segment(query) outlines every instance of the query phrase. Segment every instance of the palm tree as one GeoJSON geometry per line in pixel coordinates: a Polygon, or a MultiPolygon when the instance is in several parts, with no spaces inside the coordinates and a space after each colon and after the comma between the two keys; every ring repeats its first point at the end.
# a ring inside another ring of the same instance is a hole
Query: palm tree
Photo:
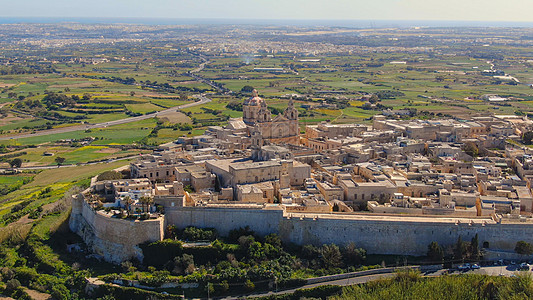
{"type": "Polygon", "coordinates": [[[151,197],[146,197],[148,198],[147,201],[147,209],[149,213],[150,211],[150,206],[154,203],[154,199],[151,197]]]}
{"type": "Polygon", "coordinates": [[[145,211],[148,210],[149,210],[149,206],[154,203],[154,199],[152,197],[148,196],[141,196],[139,199],[139,200],[141,203],[143,208],[143,212],[147,212],[145,211]],[[146,210],[144,208],[144,205],[146,205],[146,210]]]}
{"type": "Polygon", "coordinates": [[[139,199],[139,203],[140,201],[142,208],[144,214],[145,211],[144,207],[148,202],[148,198],[150,198],[146,196],[142,196],[139,199]]]}
{"type": "Polygon", "coordinates": [[[127,196],[125,197],[124,197],[123,201],[124,201],[127,213],[128,218],[130,215],[130,206],[133,202],[131,198],[132,197],[127,196]]]}

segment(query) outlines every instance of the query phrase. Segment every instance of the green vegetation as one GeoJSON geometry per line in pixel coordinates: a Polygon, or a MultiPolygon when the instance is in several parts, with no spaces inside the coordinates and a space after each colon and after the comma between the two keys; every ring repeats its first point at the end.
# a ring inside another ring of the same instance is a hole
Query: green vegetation
{"type": "MultiPolygon", "coordinates": [[[[67,253],[66,248],[67,244],[80,243],[82,239],[68,230],[68,220],[70,213],[71,196],[88,186],[90,177],[125,164],[128,162],[113,163],[77,167],[76,174],[67,168],[52,169],[43,171],[38,174],[24,174],[0,177],[1,184],[21,184],[18,189],[0,197],[0,293],[19,299],[27,299],[25,288],[50,295],[57,299],[70,299],[85,298],[85,278],[96,275],[102,272],[108,273],[115,269],[111,265],[86,258],[84,253],[67,253]]],[[[117,296],[122,293],[134,295],[131,299],[142,299],[151,293],[140,290],[132,291],[124,291],[120,288],[103,287],[97,293],[108,293],[117,296]]]]}
{"type": "Polygon", "coordinates": [[[305,297],[309,297],[332,300],[351,299],[363,300],[384,299],[450,299],[475,300],[496,299],[500,300],[509,299],[531,299],[533,295],[533,283],[530,274],[521,274],[516,277],[495,277],[484,275],[459,275],[424,278],[414,271],[399,272],[394,278],[376,280],[364,284],[345,287],[323,286],[314,289],[300,290],[292,294],[260,298],[267,300],[284,300],[301,299],[305,297]]]}
{"type": "Polygon", "coordinates": [[[261,238],[247,228],[232,230],[227,237],[219,237],[215,229],[202,229],[190,227],[178,231],[175,226],[168,226],[166,233],[168,240],[141,245],[145,259],[142,264],[134,261],[123,263],[123,272],[119,274],[108,274],[100,277],[107,282],[117,279],[136,280],[145,285],[156,287],[168,282],[195,282],[200,284],[200,288],[189,292],[205,295],[205,289],[212,289],[211,295],[222,295],[245,291],[262,290],[274,283],[281,287],[302,285],[304,278],[379,267],[381,266],[364,266],[366,259],[366,250],[356,247],[353,243],[341,248],[334,245],[325,245],[318,247],[307,245],[301,247],[290,244],[284,245],[276,234],[271,234],[261,238]],[[190,244],[201,241],[200,245],[190,244]]]}
{"type": "Polygon", "coordinates": [[[516,244],[515,248],[515,252],[519,254],[525,255],[529,255],[533,254],[533,245],[524,241],[518,241],[516,244]]]}

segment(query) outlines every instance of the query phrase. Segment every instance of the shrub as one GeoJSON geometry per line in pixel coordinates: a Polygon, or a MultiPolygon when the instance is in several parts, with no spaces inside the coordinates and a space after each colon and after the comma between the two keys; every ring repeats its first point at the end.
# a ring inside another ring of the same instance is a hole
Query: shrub
{"type": "Polygon", "coordinates": [[[204,229],[202,229],[194,227],[188,227],[183,230],[181,237],[182,239],[188,241],[213,241],[217,238],[218,234],[216,230],[212,228],[204,229]]]}
{"type": "Polygon", "coordinates": [[[11,291],[13,291],[21,286],[21,283],[16,279],[11,279],[7,281],[6,286],[6,290],[11,291]]]}
{"type": "Polygon", "coordinates": [[[525,255],[529,255],[533,254],[533,245],[524,241],[518,241],[516,244],[515,248],[515,252],[519,254],[525,255]]]}
{"type": "Polygon", "coordinates": [[[249,279],[247,280],[246,281],[244,286],[247,291],[253,291],[255,288],[255,284],[251,281],[249,279]]]}
{"type": "Polygon", "coordinates": [[[182,254],[183,251],[182,242],[173,240],[167,239],[166,240],[154,242],[153,243],[141,245],[141,249],[143,250],[144,258],[144,263],[151,266],[162,267],[166,263],[171,260],[175,257],[182,254]]]}

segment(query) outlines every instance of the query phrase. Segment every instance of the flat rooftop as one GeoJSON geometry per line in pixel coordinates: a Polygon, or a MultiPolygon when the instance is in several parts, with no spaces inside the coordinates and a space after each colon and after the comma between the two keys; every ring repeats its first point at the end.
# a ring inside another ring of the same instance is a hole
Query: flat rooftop
{"type": "Polygon", "coordinates": [[[285,213],[284,216],[294,218],[308,218],[329,219],[348,220],[371,221],[399,222],[428,223],[463,224],[464,225],[473,223],[476,224],[496,224],[496,222],[490,218],[477,218],[455,217],[443,217],[441,218],[437,216],[396,216],[391,214],[387,215],[356,214],[335,214],[313,213],[294,213],[285,213]]]}
{"type": "Polygon", "coordinates": [[[248,169],[261,168],[279,166],[281,162],[277,161],[264,161],[258,162],[246,161],[248,162],[244,162],[234,163],[230,164],[230,168],[232,168],[236,170],[241,170],[248,169]]]}

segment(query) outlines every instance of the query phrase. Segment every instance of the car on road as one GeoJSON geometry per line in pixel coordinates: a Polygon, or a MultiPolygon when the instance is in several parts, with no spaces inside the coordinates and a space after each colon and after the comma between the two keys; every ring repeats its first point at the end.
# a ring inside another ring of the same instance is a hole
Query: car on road
{"type": "Polygon", "coordinates": [[[530,266],[529,264],[524,262],[525,263],[521,263],[519,266],[519,270],[525,271],[529,271],[530,270],[530,266]]]}
{"type": "Polygon", "coordinates": [[[459,265],[458,268],[459,271],[466,271],[470,269],[470,265],[469,264],[465,264],[463,265],[459,265]]]}
{"type": "Polygon", "coordinates": [[[473,264],[471,267],[471,269],[474,269],[472,270],[476,269],[480,269],[480,266],[478,264],[473,264]]]}

